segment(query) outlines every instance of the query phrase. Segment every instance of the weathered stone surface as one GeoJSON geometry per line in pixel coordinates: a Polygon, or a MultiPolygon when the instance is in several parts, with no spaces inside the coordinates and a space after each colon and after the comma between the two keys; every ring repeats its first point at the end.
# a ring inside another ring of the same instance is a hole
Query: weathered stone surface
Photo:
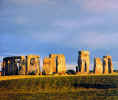
{"type": "Polygon", "coordinates": [[[14,75],[18,74],[18,66],[17,68],[18,64],[17,59],[19,59],[19,57],[14,57],[16,56],[12,57],[7,57],[3,59],[3,64],[2,71],[2,75],[14,75]]]}
{"type": "Polygon", "coordinates": [[[2,69],[3,65],[3,62],[0,62],[0,66],[2,69]]]}
{"type": "Polygon", "coordinates": [[[49,58],[44,58],[43,65],[43,71],[47,74],[59,73],[62,74],[66,72],[66,65],[65,56],[62,54],[51,54],[50,53],[49,58]]]}
{"type": "Polygon", "coordinates": [[[40,72],[40,61],[39,60],[40,56],[33,55],[29,55],[27,56],[19,56],[7,57],[3,59],[2,76],[3,75],[15,75],[20,74],[18,75],[33,74],[37,74],[37,76],[40,72]]]}
{"type": "Polygon", "coordinates": [[[60,73],[65,73],[66,71],[66,67],[65,56],[63,55],[58,55],[56,59],[57,65],[57,72],[60,73]]]}
{"type": "Polygon", "coordinates": [[[34,55],[29,55],[25,58],[27,58],[27,74],[32,74],[30,73],[38,75],[40,72],[40,61],[39,60],[40,56],[34,55]]]}
{"type": "Polygon", "coordinates": [[[45,73],[47,75],[53,74],[54,73],[53,66],[53,59],[49,58],[44,58],[43,63],[43,73],[45,73]]]}
{"type": "Polygon", "coordinates": [[[18,74],[21,75],[25,75],[26,73],[26,57],[25,56],[21,56],[20,62],[19,65],[19,70],[18,74]]]}
{"type": "Polygon", "coordinates": [[[90,55],[89,51],[85,51],[81,50],[83,51],[79,51],[78,62],[78,67],[79,73],[83,73],[81,74],[85,73],[89,73],[90,59],[89,55],[90,55]]]}
{"type": "Polygon", "coordinates": [[[103,72],[104,74],[113,73],[113,69],[112,58],[111,56],[104,56],[103,59],[103,72]]]}
{"type": "Polygon", "coordinates": [[[101,59],[97,57],[97,59],[95,56],[94,61],[94,73],[97,74],[102,74],[103,72],[103,65],[101,59]]]}
{"type": "Polygon", "coordinates": [[[50,56],[49,57],[53,59],[54,63],[54,70],[56,70],[56,73],[62,73],[62,74],[66,72],[66,65],[65,56],[62,54],[50,54],[50,56]]]}
{"type": "Polygon", "coordinates": [[[57,73],[57,69],[56,60],[58,55],[56,54],[50,54],[49,57],[50,58],[52,59],[52,68],[53,66],[52,70],[53,68],[53,73],[57,73]]]}

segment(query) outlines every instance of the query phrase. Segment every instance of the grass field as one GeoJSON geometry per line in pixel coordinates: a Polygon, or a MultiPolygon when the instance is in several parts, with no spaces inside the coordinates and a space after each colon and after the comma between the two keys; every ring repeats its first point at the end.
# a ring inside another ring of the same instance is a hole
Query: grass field
{"type": "Polygon", "coordinates": [[[53,76],[8,76],[0,77],[0,100],[118,100],[118,74],[111,74],[107,75],[73,75],[57,76],[59,75],[53,76]]]}
{"type": "Polygon", "coordinates": [[[42,91],[47,90],[60,90],[58,91],[62,90],[64,90],[62,91],[71,89],[75,90],[73,89],[88,88],[106,89],[109,88],[118,88],[118,74],[111,74],[107,75],[68,75],[60,76],[62,75],[58,76],[60,75],[52,76],[4,76],[0,77],[0,89],[6,88],[4,89],[10,89],[11,87],[12,91],[14,89],[20,89],[24,90],[28,89],[35,90],[41,90],[39,91],[44,90],[42,91]]]}
{"type": "Polygon", "coordinates": [[[114,73],[112,74],[95,74],[97,75],[93,74],[85,74],[71,75],[46,75],[48,76],[44,75],[18,75],[4,76],[0,76],[0,81],[5,80],[10,80],[17,79],[21,79],[34,78],[47,77],[71,77],[72,75],[72,77],[76,76],[80,77],[78,76],[88,76],[86,77],[93,76],[97,76],[95,77],[100,76],[118,76],[118,73],[114,73]]]}

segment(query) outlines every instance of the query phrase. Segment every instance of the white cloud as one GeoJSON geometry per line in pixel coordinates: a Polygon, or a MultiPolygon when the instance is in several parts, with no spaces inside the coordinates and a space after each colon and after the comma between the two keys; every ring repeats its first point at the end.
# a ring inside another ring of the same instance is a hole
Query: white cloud
{"type": "Polygon", "coordinates": [[[67,70],[76,70],[76,68],[77,64],[66,64],[67,70]]]}
{"type": "Polygon", "coordinates": [[[73,19],[69,20],[58,20],[53,23],[52,24],[53,27],[56,27],[68,29],[70,30],[71,29],[76,29],[86,27],[97,25],[101,25],[105,23],[105,19],[102,17],[90,17],[84,18],[84,17],[79,19],[75,19],[71,20],[73,19]]]}
{"type": "Polygon", "coordinates": [[[81,0],[76,0],[79,4],[82,9],[85,10],[89,11],[90,12],[110,12],[115,10],[116,12],[118,9],[118,5],[117,7],[118,1],[118,0],[85,0],[79,1],[81,0]]]}
{"type": "MultiPolygon", "coordinates": [[[[110,19],[110,21],[108,17],[108,19],[103,18],[103,15],[102,17],[98,17],[94,16],[95,17],[86,17],[88,18],[84,17],[79,19],[67,20],[58,20],[53,23],[52,26],[56,28],[67,30],[68,34],[64,34],[63,32],[63,34],[55,32],[55,36],[54,39],[59,41],[61,45],[62,44],[73,48],[79,48],[77,47],[86,48],[95,48],[93,49],[102,48],[106,49],[113,48],[117,48],[116,46],[118,43],[118,39],[117,41],[118,35],[118,33],[116,32],[110,32],[108,31],[111,27],[111,31],[117,23],[116,18],[110,19]],[[104,29],[104,27],[109,29],[106,29],[108,30],[104,29]],[[58,35],[60,35],[60,38],[58,38],[58,35]],[[65,41],[64,42],[64,43],[61,42],[65,41]],[[93,28],[95,27],[96,29],[93,28]],[[69,33],[68,31],[69,29],[69,33]],[[57,35],[57,39],[56,37],[57,35]],[[87,29],[89,30],[86,30],[87,29]]],[[[52,42],[54,42],[53,40],[52,38],[52,42]]],[[[49,34],[52,36],[54,35],[49,34]]],[[[47,36],[48,38],[48,35],[47,36]]]]}
{"type": "Polygon", "coordinates": [[[99,33],[95,32],[87,32],[89,33],[84,33],[80,35],[82,37],[80,38],[79,39],[78,44],[80,42],[89,48],[89,47],[92,48],[115,48],[117,46],[118,42],[117,37],[118,39],[118,33],[101,33],[97,32],[99,33]]]}
{"type": "MultiPolygon", "coordinates": [[[[94,17],[92,18],[83,19],[77,20],[58,20],[53,23],[52,24],[53,27],[59,29],[67,30],[67,32],[52,31],[52,32],[50,31],[46,33],[41,33],[43,34],[37,33],[37,34],[32,36],[33,38],[38,40],[42,42],[49,43],[54,43],[65,46],[73,48],[94,48],[92,49],[102,48],[107,49],[112,48],[116,48],[117,43],[118,45],[118,39],[117,41],[118,35],[118,33],[112,32],[108,32],[106,29],[104,32],[100,32],[97,28],[97,30],[92,29],[94,28],[90,28],[88,27],[101,26],[107,26],[107,20],[102,19],[104,18],[98,18],[94,17]],[[89,28],[89,30],[86,30],[86,28],[89,28]]],[[[116,21],[112,20],[113,23],[111,24],[116,23],[114,22],[116,21]]],[[[110,23],[109,21],[108,23],[110,23]]],[[[112,30],[112,27],[111,28],[112,30]]]]}
{"type": "Polygon", "coordinates": [[[55,4],[54,0],[11,0],[9,1],[18,5],[33,5],[46,4],[55,4]]]}
{"type": "Polygon", "coordinates": [[[34,34],[36,35],[32,34],[32,38],[35,40],[38,40],[43,43],[50,43],[59,44],[66,40],[66,38],[68,34],[64,33],[54,32],[49,32],[45,33],[36,33],[34,34]]]}
{"type": "Polygon", "coordinates": [[[54,32],[50,33],[38,34],[32,35],[32,38],[35,40],[37,40],[43,43],[51,43],[56,44],[62,46],[74,48],[91,48],[95,49],[102,48],[106,49],[113,48],[117,48],[118,40],[117,41],[118,35],[118,33],[104,33],[90,32],[74,33],[65,33],[54,32]]]}
{"type": "Polygon", "coordinates": [[[3,56],[0,56],[0,62],[4,61],[3,60],[3,56]]]}
{"type": "Polygon", "coordinates": [[[114,61],[112,62],[113,64],[113,68],[117,70],[118,70],[118,61],[114,61]]]}

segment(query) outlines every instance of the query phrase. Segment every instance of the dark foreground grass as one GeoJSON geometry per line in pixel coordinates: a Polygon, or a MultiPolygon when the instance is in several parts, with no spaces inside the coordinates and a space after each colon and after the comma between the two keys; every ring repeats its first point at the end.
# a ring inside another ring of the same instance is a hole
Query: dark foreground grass
{"type": "Polygon", "coordinates": [[[112,89],[114,90],[107,90],[109,89],[102,90],[96,89],[90,90],[86,89],[88,90],[83,90],[72,92],[66,91],[68,92],[51,92],[53,93],[49,92],[41,93],[35,92],[33,93],[29,92],[31,93],[26,92],[28,93],[1,93],[0,96],[0,100],[118,100],[118,90],[112,89]]]}
{"type": "Polygon", "coordinates": [[[118,76],[116,75],[105,75],[103,76],[67,76],[41,77],[25,79],[21,79],[9,80],[0,81],[0,100],[118,100],[118,76]]]}

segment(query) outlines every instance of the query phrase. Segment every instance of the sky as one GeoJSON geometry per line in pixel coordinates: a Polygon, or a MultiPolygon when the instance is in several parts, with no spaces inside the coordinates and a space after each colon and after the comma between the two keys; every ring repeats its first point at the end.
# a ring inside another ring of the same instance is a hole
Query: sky
{"type": "MultiPolygon", "coordinates": [[[[90,52],[91,64],[92,67],[93,63],[94,56],[99,57],[101,57],[107,55],[111,55],[112,57],[113,63],[115,68],[117,69],[118,67],[118,53],[117,55],[118,48],[117,43],[118,45],[118,8],[117,3],[118,5],[118,0],[0,0],[0,56],[13,56],[20,55],[35,54],[40,55],[42,60],[45,56],[47,56],[51,53],[55,53],[64,54],[66,58],[66,60],[67,66],[71,68],[76,66],[77,65],[77,61],[78,51],[81,50],[89,50],[90,52]]],[[[0,61],[1,59],[3,57],[0,57],[0,61]]]]}

